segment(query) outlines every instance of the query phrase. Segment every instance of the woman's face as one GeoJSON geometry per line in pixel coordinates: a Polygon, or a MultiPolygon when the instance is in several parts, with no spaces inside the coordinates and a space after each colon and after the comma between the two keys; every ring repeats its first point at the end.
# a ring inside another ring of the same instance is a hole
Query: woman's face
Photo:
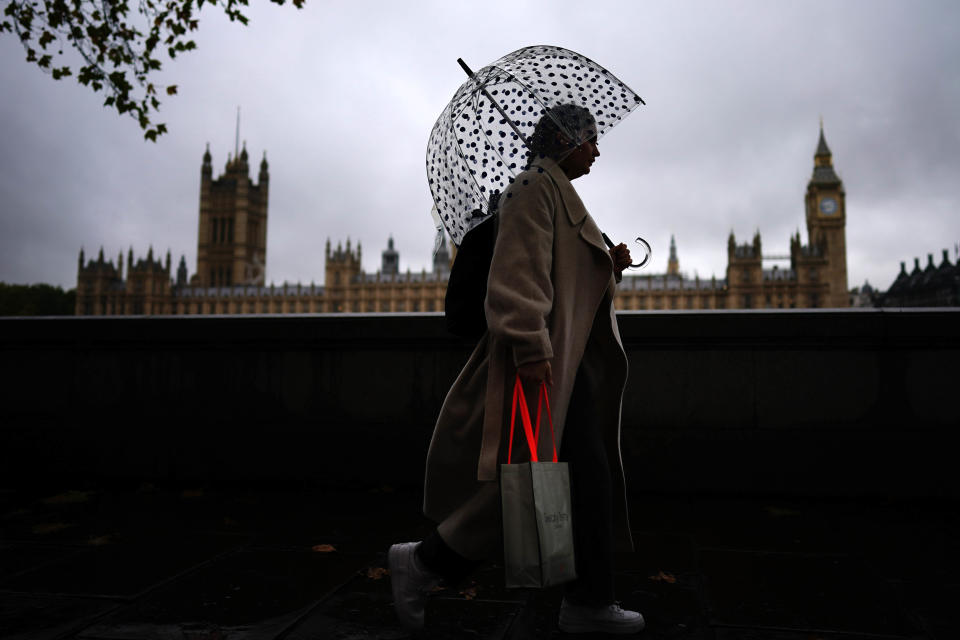
{"type": "Polygon", "coordinates": [[[570,180],[572,180],[589,173],[591,166],[599,155],[595,128],[593,130],[586,132],[587,140],[579,145],[562,159],[558,164],[570,180]]]}

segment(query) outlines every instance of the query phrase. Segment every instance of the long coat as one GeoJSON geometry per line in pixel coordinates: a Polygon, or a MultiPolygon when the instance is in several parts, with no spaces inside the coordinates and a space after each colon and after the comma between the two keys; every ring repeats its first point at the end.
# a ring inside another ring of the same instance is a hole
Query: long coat
{"type": "MultiPolygon", "coordinates": [[[[620,448],[620,413],[628,367],[613,308],[615,281],[612,261],[599,229],[563,171],[551,159],[542,159],[517,177],[500,199],[499,228],[489,276],[485,308],[488,328],[447,395],[437,422],[426,461],[424,515],[438,522],[446,542],[459,553],[478,560],[494,552],[492,541],[498,540],[500,526],[497,480],[499,463],[505,462],[511,395],[518,365],[549,359],[554,382],[549,392],[558,450],[563,438],[575,377],[580,375],[589,392],[591,407],[578,409],[576,415],[587,415],[592,424],[570,428],[599,428],[603,431],[611,470],[615,521],[626,535],[617,546],[632,548],[627,520],[625,485],[620,448]]],[[[551,460],[552,442],[541,435],[538,454],[541,460],[551,460]]],[[[528,393],[528,402],[535,413],[536,395],[528,393]]],[[[513,450],[526,449],[522,435],[513,450]]]]}

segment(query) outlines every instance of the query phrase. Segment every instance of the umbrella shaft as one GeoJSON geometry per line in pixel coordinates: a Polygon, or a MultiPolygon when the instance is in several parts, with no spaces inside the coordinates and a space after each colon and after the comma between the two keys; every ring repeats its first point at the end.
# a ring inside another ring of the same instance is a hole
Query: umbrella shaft
{"type": "MultiPolygon", "coordinates": [[[[529,148],[528,142],[519,129],[513,121],[499,104],[487,91],[484,85],[480,89],[483,94],[497,110],[514,131],[523,144],[529,148]]],[[[471,80],[476,78],[474,73],[461,57],[456,60],[471,80]]]]}

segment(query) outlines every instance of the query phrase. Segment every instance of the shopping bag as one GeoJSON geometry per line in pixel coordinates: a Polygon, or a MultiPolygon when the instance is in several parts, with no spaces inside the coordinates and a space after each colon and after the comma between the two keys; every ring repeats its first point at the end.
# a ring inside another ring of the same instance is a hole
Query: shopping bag
{"type": "Polygon", "coordinates": [[[500,480],[504,545],[505,583],[507,587],[547,587],[576,579],[568,464],[557,460],[556,444],[545,383],[541,385],[538,395],[536,431],[533,427],[519,376],[514,385],[507,464],[500,464],[500,480]],[[553,445],[553,461],[543,462],[538,460],[537,445],[539,441],[541,410],[546,405],[553,445]],[[512,450],[518,404],[525,438],[530,454],[530,462],[512,464],[512,450]]]}

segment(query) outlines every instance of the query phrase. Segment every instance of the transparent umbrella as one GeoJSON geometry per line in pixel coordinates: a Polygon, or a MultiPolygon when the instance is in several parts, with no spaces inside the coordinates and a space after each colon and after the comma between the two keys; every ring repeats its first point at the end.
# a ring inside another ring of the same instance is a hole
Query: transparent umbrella
{"type": "MultiPolygon", "coordinates": [[[[428,142],[426,160],[428,179],[438,218],[453,241],[458,246],[467,232],[487,217],[496,198],[526,166],[527,144],[537,123],[548,110],[563,104],[574,104],[588,109],[596,121],[598,140],[643,102],[639,96],[607,70],[581,54],[557,46],[539,45],[518,49],[474,73],[460,60],[461,65],[470,77],[456,92],[434,125],[428,142]]],[[[556,120],[557,127],[573,141],[578,133],[570,130],[564,122],[556,120]]]]}

